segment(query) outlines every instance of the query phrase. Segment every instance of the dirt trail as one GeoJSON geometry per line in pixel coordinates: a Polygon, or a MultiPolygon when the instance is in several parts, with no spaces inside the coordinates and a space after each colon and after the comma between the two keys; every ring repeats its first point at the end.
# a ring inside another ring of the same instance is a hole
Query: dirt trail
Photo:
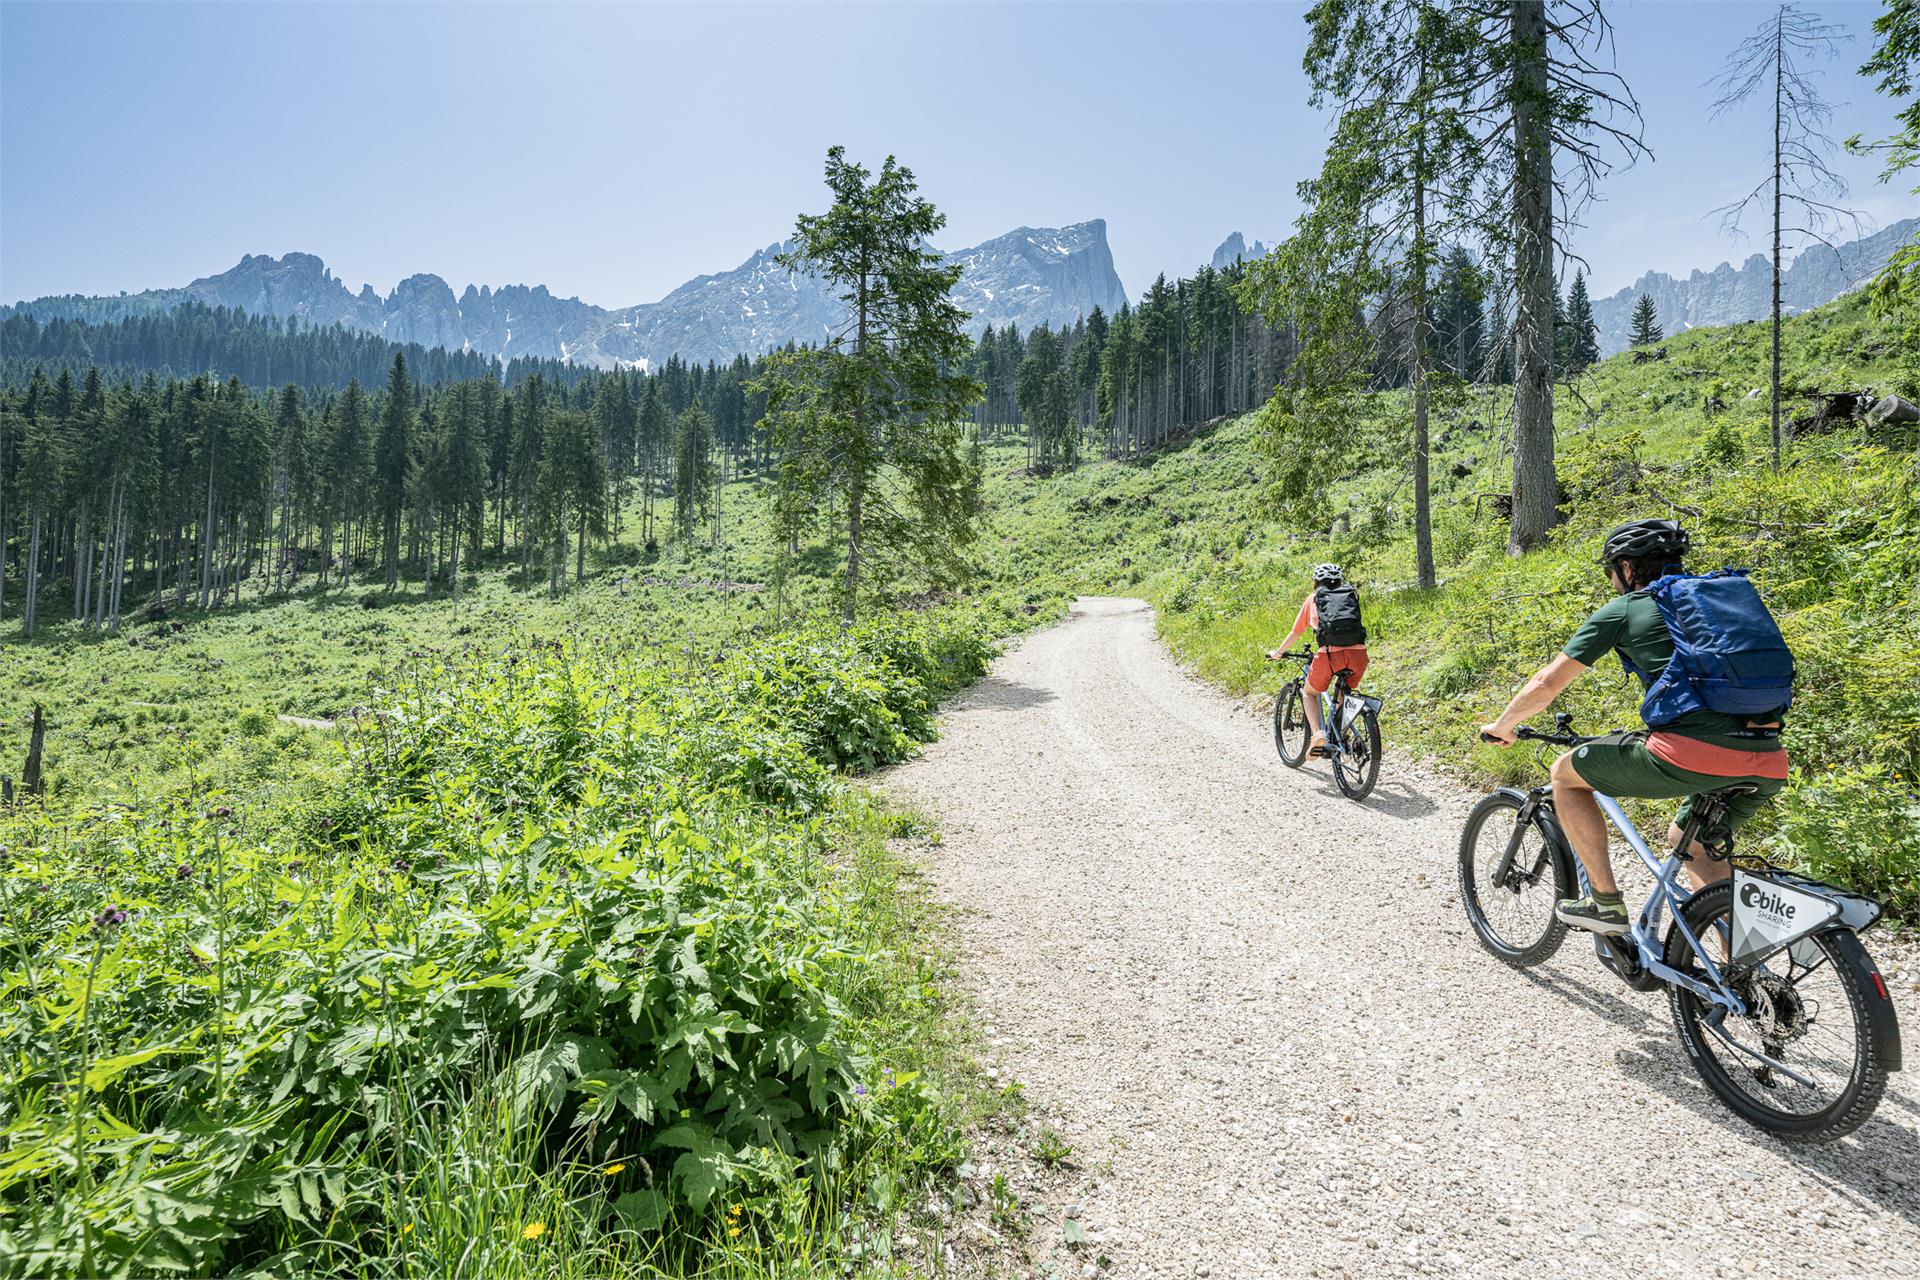
{"type": "MultiPolygon", "coordinates": [[[[1920,1275],[1920,1096],[1911,1071],[1896,1075],[1876,1117],[1850,1140],[1820,1149],[1786,1148],[1731,1116],[1688,1068],[1661,995],[1626,990],[1576,937],[1548,965],[1523,975],[1486,956],[1467,929],[1454,887],[1456,838],[1474,796],[1389,754],[1378,790],[1364,806],[1340,798],[1323,763],[1294,773],[1278,763],[1267,724],[1179,670],[1155,638],[1151,613],[1136,600],[1083,599],[1065,624],[1027,638],[943,716],[943,738],[885,784],[938,815],[945,840],[928,858],[939,893],[957,905],[966,970],[1001,1066],[1070,1140],[1083,1173],[1072,1189],[1095,1247],[1070,1255],[1061,1241],[1060,1204],[1035,1226],[1035,1249],[1066,1275],[1083,1274],[1097,1252],[1117,1276],[1482,1275],[1538,1278],[1595,1273],[1597,1261],[1637,1275],[1920,1275]]],[[[1900,1012],[1910,1041],[1920,1039],[1920,1002],[1903,988],[1900,1012]]]]}

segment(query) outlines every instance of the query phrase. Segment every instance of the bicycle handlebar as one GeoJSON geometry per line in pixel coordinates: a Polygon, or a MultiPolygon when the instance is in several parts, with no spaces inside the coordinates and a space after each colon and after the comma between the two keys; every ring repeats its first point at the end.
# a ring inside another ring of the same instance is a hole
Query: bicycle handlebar
{"type": "MultiPolygon", "coordinates": [[[[1576,747],[1595,741],[1603,735],[1583,735],[1572,733],[1566,720],[1562,719],[1558,723],[1556,731],[1549,733],[1523,725],[1515,729],[1515,741],[1527,740],[1540,742],[1549,745],[1568,747],[1576,747]]],[[[1497,744],[1497,740],[1482,731],[1478,735],[1481,741],[1497,744]]]]}
{"type": "Polygon", "coordinates": [[[1269,660],[1288,660],[1311,661],[1314,655],[1313,651],[1307,650],[1299,651],[1283,651],[1276,657],[1269,660]]]}

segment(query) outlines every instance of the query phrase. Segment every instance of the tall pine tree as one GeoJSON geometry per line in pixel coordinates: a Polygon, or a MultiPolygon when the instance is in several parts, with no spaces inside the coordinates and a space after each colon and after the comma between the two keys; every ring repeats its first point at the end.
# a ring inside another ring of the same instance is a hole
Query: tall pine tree
{"type": "Polygon", "coordinates": [[[764,381],[785,488],[832,502],[845,514],[846,549],[842,617],[850,625],[856,616],[869,551],[904,555],[934,580],[957,576],[978,516],[979,466],[964,433],[966,415],[983,389],[961,370],[970,345],[962,327],[967,316],[950,298],[962,269],[926,246],[946,220],[918,191],[913,174],[889,155],[877,174],[847,159],[838,145],[828,153],[825,177],[834,202],[824,214],[800,216],[795,227],[796,248],[779,259],[789,269],[813,271],[835,285],[848,320],[818,348],[774,354],[764,381]]]}

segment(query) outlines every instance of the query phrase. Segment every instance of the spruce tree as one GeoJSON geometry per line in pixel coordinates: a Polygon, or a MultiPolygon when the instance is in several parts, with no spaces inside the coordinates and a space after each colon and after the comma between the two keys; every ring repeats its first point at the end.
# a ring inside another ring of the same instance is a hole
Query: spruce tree
{"type": "Polygon", "coordinates": [[[1574,334],[1568,319],[1566,303],[1556,287],[1552,299],[1552,313],[1553,337],[1550,376],[1557,380],[1568,376],[1574,360],[1574,334]]]}
{"type": "Polygon", "coordinates": [[[1659,323],[1655,303],[1649,294],[1643,293],[1637,300],[1632,313],[1629,342],[1631,346],[1646,346],[1663,340],[1663,330],[1659,323]]]}
{"type": "Polygon", "coordinates": [[[661,470],[666,465],[670,451],[671,423],[661,392],[661,379],[649,377],[640,410],[638,427],[640,463],[642,538],[650,546],[654,541],[654,501],[658,488],[661,470]]]}
{"type": "Polygon", "coordinates": [[[584,558],[589,540],[606,532],[607,475],[603,453],[591,417],[575,409],[559,409],[551,412],[549,426],[544,436],[535,495],[536,523],[549,548],[550,588],[557,593],[563,582],[569,535],[573,536],[576,556],[576,581],[584,580],[584,558]]]}
{"type": "Polygon", "coordinates": [[[1599,358],[1596,324],[1588,291],[1583,273],[1577,272],[1569,293],[1566,309],[1567,346],[1568,358],[1566,372],[1571,375],[1583,372],[1597,362],[1599,358]]]}
{"type": "Polygon", "coordinates": [[[712,459],[713,436],[711,419],[696,398],[677,418],[675,426],[674,453],[674,523],[676,535],[683,545],[691,542],[701,520],[709,510],[714,490],[712,459]]]}
{"type": "Polygon", "coordinates": [[[387,589],[395,589],[398,581],[401,518],[406,505],[412,470],[412,438],[415,422],[412,389],[403,352],[394,355],[374,453],[376,491],[382,523],[383,564],[387,589]]]}
{"type": "Polygon", "coordinates": [[[1416,578],[1423,589],[1437,582],[1432,546],[1429,471],[1430,376],[1435,368],[1432,289],[1444,240],[1480,216],[1467,196],[1479,181],[1465,92],[1472,32],[1451,7],[1430,2],[1383,4],[1365,0],[1325,0],[1308,11],[1310,37],[1304,61],[1315,105],[1339,110],[1320,172],[1299,187],[1306,210],[1288,242],[1249,269],[1242,294],[1272,322],[1308,335],[1289,386],[1277,392],[1265,419],[1267,452],[1286,475],[1279,485],[1302,515],[1317,519],[1331,468],[1359,419],[1358,395],[1381,365],[1403,373],[1413,392],[1410,434],[1416,578]]]}
{"type": "Polygon", "coordinates": [[[918,194],[914,175],[889,155],[877,175],[848,159],[838,145],[828,153],[825,177],[834,200],[827,213],[798,217],[794,249],[778,259],[788,269],[813,271],[836,286],[846,319],[819,348],[772,355],[763,384],[782,467],[782,484],[793,492],[832,502],[844,513],[847,544],[841,618],[850,625],[856,617],[868,552],[904,554],[936,581],[959,576],[978,513],[979,468],[964,431],[965,418],[983,389],[961,370],[970,345],[962,327],[967,316],[950,298],[963,269],[927,247],[946,219],[918,194]]]}

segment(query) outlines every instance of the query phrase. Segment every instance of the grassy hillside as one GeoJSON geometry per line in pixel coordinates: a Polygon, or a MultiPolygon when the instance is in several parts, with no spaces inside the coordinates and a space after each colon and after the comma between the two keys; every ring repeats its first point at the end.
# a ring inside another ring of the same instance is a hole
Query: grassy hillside
{"type": "MultiPolygon", "coordinates": [[[[1787,738],[1797,769],[1794,786],[1760,830],[1770,852],[1883,894],[1909,915],[1920,910],[1920,523],[1912,439],[1875,439],[1858,423],[1798,439],[1779,474],[1768,467],[1765,395],[1767,328],[1755,324],[1685,333],[1666,343],[1666,358],[1635,364],[1630,353],[1605,362],[1557,398],[1559,464],[1566,520],[1547,546],[1518,560],[1505,555],[1507,530],[1488,498],[1507,489],[1511,465],[1500,438],[1508,403],[1475,391],[1436,418],[1434,525],[1439,588],[1414,590],[1405,396],[1379,395],[1372,423],[1347,447],[1355,471],[1328,496],[1328,525],[1305,532],[1264,516],[1255,417],[1225,423],[1142,463],[1097,463],[1054,481],[1027,481],[1008,452],[995,455],[994,577],[1040,604],[1072,589],[1142,594],[1159,606],[1163,634],[1200,673],[1238,693],[1272,692],[1291,674],[1261,660],[1293,621],[1313,561],[1339,560],[1363,586],[1374,657],[1368,685],[1388,699],[1385,727],[1391,751],[1437,756],[1487,779],[1532,776],[1531,755],[1474,745],[1474,733],[1607,592],[1593,559],[1602,532],[1635,515],[1677,515],[1695,532],[1695,565],[1752,567],[1800,660],[1801,683],[1787,738]],[[1708,396],[1728,407],[1706,416],[1708,396]]],[[[1790,321],[1786,365],[1794,389],[1918,389],[1920,356],[1892,342],[1854,298],[1790,321]]],[[[1619,669],[1602,665],[1564,703],[1589,730],[1637,724],[1637,688],[1619,669]]]]}

